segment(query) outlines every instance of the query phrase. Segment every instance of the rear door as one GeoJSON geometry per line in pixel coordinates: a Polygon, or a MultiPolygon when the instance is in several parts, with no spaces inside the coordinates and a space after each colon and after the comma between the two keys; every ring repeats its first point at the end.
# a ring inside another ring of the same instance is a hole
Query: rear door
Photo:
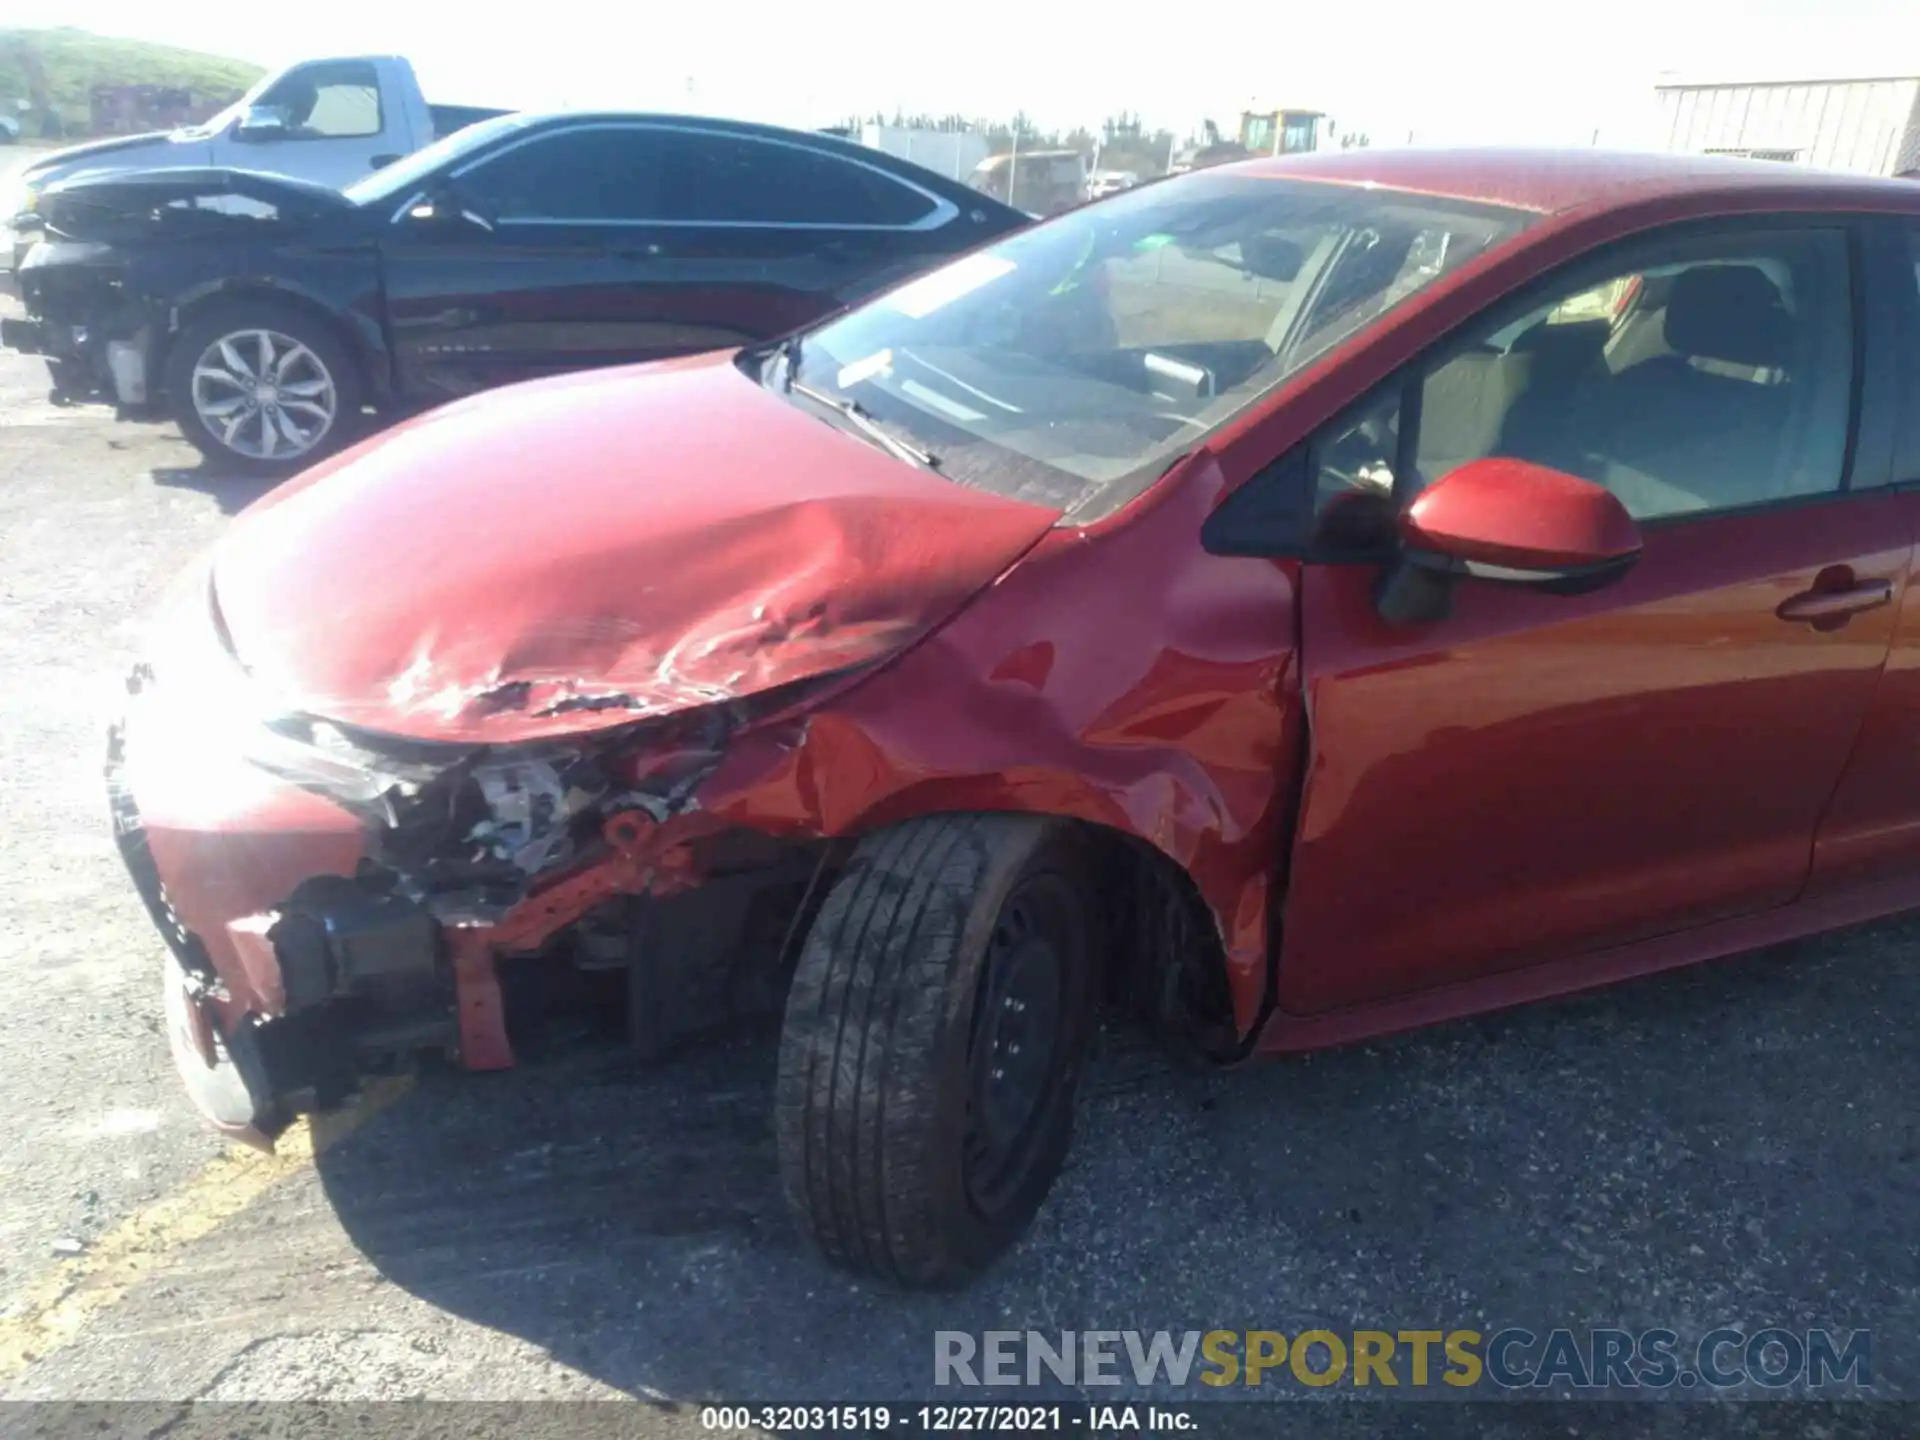
{"type": "Polygon", "coordinates": [[[1855,299],[1862,235],[1843,222],[1811,220],[1790,225],[1732,224],[1638,241],[1548,279],[1324,429],[1310,449],[1320,530],[1304,575],[1302,652],[1312,749],[1289,882],[1279,982],[1284,1009],[1318,1012],[1587,952],[1793,902],[1807,880],[1815,833],[1873,700],[1907,581],[1910,540],[1904,499],[1885,488],[1884,460],[1856,449],[1863,368],[1882,364],[1855,299]],[[1449,619],[1405,628],[1384,624],[1371,600],[1395,511],[1451,468],[1484,455],[1515,455],[1579,474],[1614,489],[1643,529],[1644,556],[1625,580],[1581,597],[1486,582],[1462,581],[1449,619]]]}
{"type": "MultiPolygon", "coordinates": [[[[1825,897],[1882,881],[1910,886],[1920,874],[1920,666],[1920,589],[1910,587],[1904,597],[1884,675],[1852,758],[1820,828],[1808,898],[1825,897]]],[[[1910,531],[1920,536],[1920,219],[1877,221],[1866,230],[1864,255],[1875,267],[1868,291],[1874,300],[1867,310],[1870,349],[1898,356],[1898,363],[1873,367],[1865,388],[1867,422],[1860,445],[1863,457],[1891,451],[1891,463],[1875,471],[1889,480],[1910,531]]]]}
{"type": "Polygon", "coordinates": [[[926,268],[973,241],[973,233],[953,201],[856,155],[766,133],[684,125],[661,130],[665,140],[665,183],[656,227],[647,237],[657,263],[643,301],[661,329],[662,352],[742,344],[770,338],[812,322],[926,268]]]}

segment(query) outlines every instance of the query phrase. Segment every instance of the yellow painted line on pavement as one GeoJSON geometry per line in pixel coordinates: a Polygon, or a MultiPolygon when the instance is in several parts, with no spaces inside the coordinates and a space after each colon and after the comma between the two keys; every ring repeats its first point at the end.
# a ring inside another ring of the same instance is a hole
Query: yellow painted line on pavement
{"type": "Polygon", "coordinates": [[[30,1286],[0,1325],[0,1382],[9,1381],[43,1357],[77,1340],[91,1319],[118,1304],[140,1282],[161,1271],[179,1249],[213,1233],[284,1180],[309,1168],[315,1156],[397,1101],[412,1087],[410,1078],[400,1077],[367,1084],[353,1106],[325,1116],[317,1130],[303,1118],[287,1130],[271,1155],[240,1146],[231,1147],[179,1187],[131,1215],[96,1240],[85,1253],[64,1262],[30,1286]]]}

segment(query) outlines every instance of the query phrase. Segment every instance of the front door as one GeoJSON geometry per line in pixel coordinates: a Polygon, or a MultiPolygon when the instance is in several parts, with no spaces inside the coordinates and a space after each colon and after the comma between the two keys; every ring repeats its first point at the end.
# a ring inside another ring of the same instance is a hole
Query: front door
{"type": "Polygon", "coordinates": [[[559,371],[647,359],[660,353],[651,292],[658,281],[661,248],[652,222],[660,178],[658,133],[643,127],[611,122],[587,122],[544,132],[499,149],[434,184],[396,215],[381,245],[398,386],[412,400],[434,400],[559,371]]]}
{"type": "Polygon", "coordinates": [[[634,260],[616,251],[594,230],[497,224],[489,231],[472,219],[442,214],[430,220],[401,221],[381,245],[398,388],[409,400],[435,401],[561,370],[635,359],[615,310],[634,260]]]}
{"type": "Polygon", "coordinates": [[[1312,746],[1289,882],[1279,971],[1282,1008],[1307,1014],[1404,994],[1792,903],[1807,879],[1814,836],[1876,690],[1905,584],[1910,538],[1898,497],[1849,465],[1856,335],[1846,227],[1808,224],[1640,242],[1490,314],[1485,325],[1331,425],[1313,446],[1319,512],[1345,545],[1364,539],[1369,507],[1387,515],[1457,464],[1487,455],[1515,455],[1584,476],[1615,490],[1643,529],[1644,555],[1624,580],[1584,596],[1555,595],[1480,579],[1460,582],[1449,619],[1390,627],[1371,603],[1378,562],[1309,563],[1304,575],[1302,655],[1312,746]]]}
{"type": "Polygon", "coordinates": [[[530,136],[471,163],[441,186],[430,223],[397,222],[387,243],[390,311],[404,388],[435,397],[550,371],[661,358],[761,341],[797,329],[947,256],[960,242],[952,202],[858,158],[776,137],[724,132],[691,122],[591,120],[530,136]]]}

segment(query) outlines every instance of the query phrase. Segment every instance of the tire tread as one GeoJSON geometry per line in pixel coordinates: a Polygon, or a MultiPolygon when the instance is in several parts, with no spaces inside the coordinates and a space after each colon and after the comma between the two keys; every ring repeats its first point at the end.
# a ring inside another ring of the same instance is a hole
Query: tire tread
{"type": "Polygon", "coordinates": [[[802,949],[792,987],[782,1041],[775,1111],[783,1186],[790,1205],[827,1259],[900,1285],[941,1285],[961,1278],[974,1264],[939,1224],[936,1201],[941,1158],[935,1151],[944,1043],[965,1035],[969,1017],[952,1008],[971,1001],[972,985],[955,986],[956,968],[997,861],[1027,855],[1054,823],[1023,816],[960,814],[914,819],[865,839],[825,901],[802,949]]]}

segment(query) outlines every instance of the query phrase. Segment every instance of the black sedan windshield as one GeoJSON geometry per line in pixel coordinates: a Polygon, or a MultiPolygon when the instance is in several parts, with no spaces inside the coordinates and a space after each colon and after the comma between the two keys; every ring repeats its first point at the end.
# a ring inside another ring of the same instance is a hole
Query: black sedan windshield
{"type": "Polygon", "coordinates": [[[1216,173],[1153,184],[1027,230],[939,269],[806,336],[799,354],[804,385],[844,397],[937,458],[942,472],[964,483],[1090,515],[1111,510],[1248,403],[1431,282],[1519,231],[1527,213],[1361,187],[1216,173]]]}

